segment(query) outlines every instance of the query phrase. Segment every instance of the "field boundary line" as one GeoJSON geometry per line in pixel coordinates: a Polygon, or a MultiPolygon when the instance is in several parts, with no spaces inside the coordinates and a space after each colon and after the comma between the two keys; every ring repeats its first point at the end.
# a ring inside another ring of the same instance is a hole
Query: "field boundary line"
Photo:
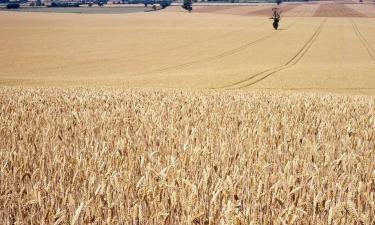
{"type": "Polygon", "coordinates": [[[367,40],[364,36],[360,31],[357,25],[353,19],[351,18],[350,20],[353,28],[356,34],[356,35],[361,42],[363,46],[364,46],[372,60],[375,61],[375,51],[374,49],[367,40]]]}
{"type": "Polygon", "coordinates": [[[233,89],[239,89],[247,87],[259,82],[276,73],[280,71],[291,67],[298,63],[310,48],[317,38],[321,32],[322,29],[327,19],[325,17],[319,25],[315,30],[313,34],[303,46],[297,52],[293,57],[288,60],[285,64],[273,67],[254,74],[247,78],[243,80],[224,86],[219,87],[214,89],[226,88],[233,89]],[[260,76],[262,76],[260,78],[252,82],[248,83],[248,81],[250,81],[260,76]],[[241,85],[241,86],[237,87],[235,87],[239,85],[241,85]]]}
{"type": "MultiPolygon", "coordinates": [[[[241,52],[249,47],[253,46],[258,43],[268,39],[278,34],[284,30],[279,30],[281,31],[270,33],[255,40],[250,42],[248,42],[233,49],[228,50],[219,54],[212,56],[210,56],[200,59],[184,63],[168,67],[147,72],[135,74],[132,76],[141,75],[147,75],[155,73],[168,72],[168,71],[177,70],[197,64],[201,63],[208,62],[218,59],[233,55],[237,53],[241,52]]],[[[298,20],[293,21],[288,27],[287,25],[286,30],[298,22],[298,20]]]]}

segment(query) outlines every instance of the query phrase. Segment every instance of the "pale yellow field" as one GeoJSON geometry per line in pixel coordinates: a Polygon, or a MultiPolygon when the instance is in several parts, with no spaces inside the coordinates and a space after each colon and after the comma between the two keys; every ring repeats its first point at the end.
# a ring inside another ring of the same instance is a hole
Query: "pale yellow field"
{"type": "MultiPolygon", "coordinates": [[[[268,18],[218,14],[173,12],[161,12],[120,15],[86,15],[64,14],[22,13],[0,12],[0,41],[3,46],[0,52],[0,83],[4,85],[101,86],[134,87],[206,88],[253,89],[294,89],[327,90],[331,92],[360,93],[374,94],[375,84],[374,74],[375,68],[375,19],[369,18],[283,17],[279,31],[274,31],[268,18]]],[[[304,13],[310,15],[317,10],[317,5],[301,5],[288,11],[289,15],[304,13]]]]}
{"type": "Polygon", "coordinates": [[[174,7],[164,11],[123,15],[31,13],[0,12],[0,154],[0,224],[31,224],[76,225],[80,224],[173,225],[217,225],[352,224],[375,225],[375,22],[369,10],[361,6],[334,5],[330,2],[323,6],[316,4],[286,5],[279,31],[272,30],[272,21],[266,17],[269,5],[249,6],[239,9],[221,7],[209,8],[201,5],[191,14],[174,7]],[[346,15],[345,12],[359,17],[317,17],[317,15],[346,15]],[[249,16],[250,11],[258,16],[249,16]]]}

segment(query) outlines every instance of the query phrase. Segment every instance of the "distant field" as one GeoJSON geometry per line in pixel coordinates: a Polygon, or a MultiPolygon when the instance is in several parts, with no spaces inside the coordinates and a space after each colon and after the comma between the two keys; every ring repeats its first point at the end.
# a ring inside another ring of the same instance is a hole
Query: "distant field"
{"type": "Polygon", "coordinates": [[[14,10],[10,10],[8,11],[23,12],[39,12],[60,13],[67,13],[100,14],[123,14],[128,13],[143,12],[151,10],[151,7],[144,7],[143,5],[133,6],[129,6],[131,7],[124,5],[126,6],[106,7],[101,7],[95,6],[89,7],[85,6],[77,7],[21,7],[20,9],[14,10]]]}
{"type": "Polygon", "coordinates": [[[375,68],[375,20],[364,15],[369,15],[364,9],[338,4],[344,14],[363,16],[359,17],[314,17],[325,13],[329,16],[331,6],[321,6],[322,4],[281,5],[283,16],[278,32],[272,29],[272,22],[268,19],[271,5],[249,6],[240,6],[208,12],[201,6],[197,6],[193,13],[179,12],[180,8],[176,7],[156,12],[118,15],[105,14],[95,15],[0,12],[0,43],[6,47],[0,50],[0,84],[5,85],[59,86],[83,86],[146,87],[196,88],[221,89],[262,89],[303,90],[373,94],[375,86],[374,72],[375,68]],[[240,15],[233,15],[238,11],[240,15]]]}

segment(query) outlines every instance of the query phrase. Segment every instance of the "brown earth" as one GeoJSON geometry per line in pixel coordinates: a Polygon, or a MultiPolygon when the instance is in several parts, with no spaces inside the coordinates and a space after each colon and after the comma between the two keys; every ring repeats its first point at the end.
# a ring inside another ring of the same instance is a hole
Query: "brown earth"
{"type": "Polygon", "coordinates": [[[362,12],[360,13],[363,14],[367,17],[375,17],[375,4],[351,4],[346,6],[349,7],[356,11],[362,12]]]}
{"type": "Polygon", "coordinates": [[[236,15],[257,16],[270,16],[271,12],[272,12],[272,8],[279,8],[281,11],[283,13],[295,8],[300,5],[294,4],[285,4],[278,6],[273,5],[275,4],[269,4],[267,5],[259,5],[249,6],[227,5],[221,5],[203,6],[199,6],[196,8],[194,8],[193,12],[204,13],[212,13],[229,14],[236,15]]]}
{"type": "Polygon", "coordinates": [[[292,5],[282,4],[282,5],[275,7],[277,6],[271,6],[267,8],[262,9],[252,12],[250,12],[246,15],[263,16],[271,16],[272,14],[272,8],[278,8],[281,13],[287,12],[287,11],[295,8],[299,5],[292,5]]]}
{"type": "Polygon", "coordinates": [[[343,4],[321,4],[317,10],[314,15],[316,17],[365,17],[365,15],[351,8],[350,8],[343,4]]]}
{"type": "MultiPolygon", "coordinates": [[[[272,13],[272,8],[278,7],[284,17],[375,17],[375,4],[354,4],[357,2],[349,1],[327,1],[314,4],[304,4],[300,3],[292,4],[284,4],[277,6],[274,4],[250,5],[197,5],[193,5],[193,13],[203,13],[226,14],[248,16],[254,16],[269,17],[272,13]]],[[[175,12],[178,11],[182,12],[183,10],[178,7],[172,7],[166,11],[171,11],[175,12]]]]}

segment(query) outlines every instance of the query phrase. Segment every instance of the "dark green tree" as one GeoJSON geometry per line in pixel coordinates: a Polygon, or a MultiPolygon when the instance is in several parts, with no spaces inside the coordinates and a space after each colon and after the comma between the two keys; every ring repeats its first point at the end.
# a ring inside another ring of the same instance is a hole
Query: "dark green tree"
{"type": "Polygon", "coordinates": [[[188,11],[191,12],[192,10],[192,0],[184,0],[183,3],[182,8],[183,8],[188,11]]]}
{"type": "Polygon", "coordinates": [[[161,7],[164,8],[165,8],[171,5],[171,1],[167,0],[163,0],[160,4],[161,7]]]}

